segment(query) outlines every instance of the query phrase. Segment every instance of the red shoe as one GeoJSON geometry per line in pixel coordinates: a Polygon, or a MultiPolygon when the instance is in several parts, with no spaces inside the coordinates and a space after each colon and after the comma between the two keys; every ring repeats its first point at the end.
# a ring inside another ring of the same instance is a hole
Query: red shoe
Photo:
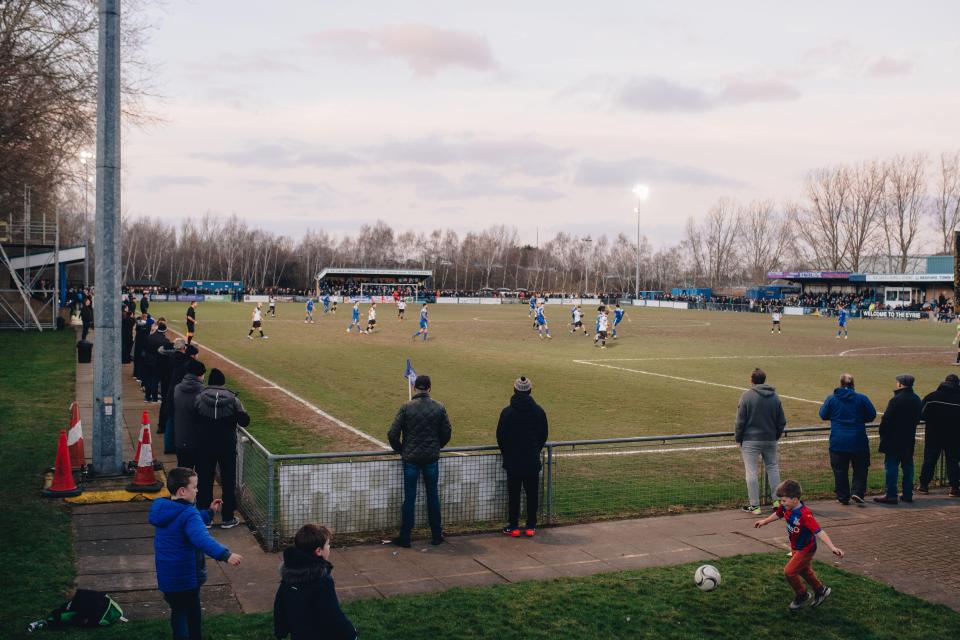
{"type": "MultiPolygon", "coordinates": [[[[524,535],[529,538],[533,538],[536,534],[536,530],[532,528],[529,528],[524,531],[524,535]]],[[[516,534],[519,535],[519,529],[516,534]]]]}
{"type": "Polygon", "coordinates": [[[520,537],[520,530],[517,528],[507,527],[502,530],[503,535],[509,536],[515,538],[520,537]]]}

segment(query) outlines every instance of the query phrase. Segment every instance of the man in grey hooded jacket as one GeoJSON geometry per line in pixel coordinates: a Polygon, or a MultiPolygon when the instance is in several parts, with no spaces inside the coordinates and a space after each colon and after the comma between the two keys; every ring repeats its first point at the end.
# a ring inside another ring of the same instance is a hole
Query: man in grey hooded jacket
{"type": "Polygon", "coordinates": [[[739,402],[736,420],[735,440],[740,448],[745,467],[749,504],[741,508],[747,512],[757,515],[761,514],[758,478],[758,458],[762,457],[766,471],[769,486],[773,488],[779,485],[780,481],[778,448],[777,444],[785,429],[786,421],[781,401],[773,387],[765,383],[767,374],[757,367],[751,374],[752,387],[743,393],[739,402]]]}

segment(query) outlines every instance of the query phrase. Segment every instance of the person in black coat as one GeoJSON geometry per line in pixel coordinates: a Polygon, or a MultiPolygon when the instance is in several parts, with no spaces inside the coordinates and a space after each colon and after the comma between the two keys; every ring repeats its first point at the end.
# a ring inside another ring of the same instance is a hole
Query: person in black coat
{"type": "Polygon", "coordinates": [[[143,314],[136,322],[134,329],[133,356],[133,376],[137,381],[141,383],[141,388],[145,387],[145,372],[144,364],[146,352],[146,344],[151,330],[152,322],[147,314],[143,314]]]}
{"type": "Polygon", "coordinates": [[[507,474],[509,523],[502,533],[518,538],[521,533],[519,529],[520,493],[522,487],[526,495],[527,516],[524,534],[528,537],[535,536],[537,515],[539,504],[539,477],[541,466],[541,452],[548,436],[548,423],[545,411],[531,398],[532,382],[522,375],[514,384],[514,392],[509,405],[501,411],[496,434],[503,461],[503,467],[507,474]]]}
{"type": "Polygon", "coordinates": [[[161,380],[161,374],[160,363],[161,359],[160,350],[172,349],[172,345],[166,337],[167,328],[164,319],[160,318],[154,326],[154,330],[147,339],[145,346],[144,368],[145,402],[158,402],[159,387],[161,380]]]}
{"type": "Polygon", "coordinates": [[[122,312],[121,333],[121,364],[129,364],[132,360],[132,353],[135,321],[128,306],[125,305],[122,312]]]}
{"type": "Polygon", "coordinates": [[[945,456],[947,478],[951,487],[950,497],[960,497],[960,377],[954,374],[949,374],[936,390],[923,398],[921,416],[925,420],[924,459],[920,475],[918,492],[925,494],[929,493],[929,485],[942,452],[945,456]]]}
{"type": "Polygon", "coordinates": [[[353,640],[358,637],[355,628],[340,607],[332,574],[333,566],[329,561],[332,534],[326,527],[314,524],[306,524],[295,534],[294,546],[284,550],[284,561],[280,568],[281,582],[275,597],[274,608],[274,636],[281,640],[289,636],[294,640],[328,639],[333,640],[353,640]]]}
{"type": "Polygon", "coordinates": [[[90,329],[93,325],[94,317],[94,313],[90,297],[85,297],[80,312],[80,316],[82,324],[82,335],[81,340],[85,341],[90,329]]]}
{"type": "Polygon", "coordinates": [[[886,496],[873,498],[875,502],[886,504],[898,504],[897,485],[898,474],[901,467],[903,471],[903,492],[901,498],[904,502],[912,502],[914,465],[913,460],[917,427],[921,413],[921,400],[913,390],[914,376],[904,374],[896,377],[897,387],[884,412],[879,429],[880,441],[879,451],[885,455],[886,496]]]}

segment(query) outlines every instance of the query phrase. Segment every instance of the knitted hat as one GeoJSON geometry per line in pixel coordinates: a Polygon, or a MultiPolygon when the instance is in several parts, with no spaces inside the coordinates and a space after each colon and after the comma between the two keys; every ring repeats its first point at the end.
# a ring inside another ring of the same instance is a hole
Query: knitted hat
{"type": "Polygon", "coordinates": [[[913,387],[915,380],[914,376],[907,374],[897,375],[896,378],[897,382],[906,387],[913,387]]]}
{"type": "Polygon", "coordinates": [[[427,390],[431,388],[431,380],[429,376],[425,375],[418,375],[416,379],[414,384],[414,388],[420,390],[427,390]]]}
{"type": "Polygon", "coordinates": [[[514,390],[521,393],[525,393],[529,394],[532,390],[532,382],[524,376],[522,376],[516,380],[514,384],[514,390]]]}
{"type": "Polygon", "coordinates": [[[187,344],[185,350],[185,354],[188,356],[194,356],[199,354],[199,349],[192,344],[187,344]]]}
{"type": "Polygon", "coordinates": [[[960,378],[955,374],[948,374],[945,378],[944,382],[945,382],[951,385],[956,386],[960,385],[960,378]]]}
{"type": "Polygon", "coordinates": [[[208,379],[208,385],[213,386],[221,386],[225,385],[226,380],[224,375],[218,368],[213,368],[210,372],[208,379]]]}

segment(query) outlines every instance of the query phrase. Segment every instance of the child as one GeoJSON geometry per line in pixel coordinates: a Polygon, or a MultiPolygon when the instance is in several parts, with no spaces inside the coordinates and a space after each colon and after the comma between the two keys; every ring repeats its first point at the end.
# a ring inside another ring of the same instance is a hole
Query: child
{"type": "Polygon", "coordinates": [[[176,467],[167,474],[167,486],[172,498],[154,500],[149,516],[149,522],[156,527],[154,542],[156,571],[159,588],[171,609],[171,625],[174,639],[201,640],[201,617],[200,588],[207,578],[204,562],[204,554],[234,566],[240,565],[242,558],[217,542],[209,533],[206,528],[223,502],[218,499],[213,501],[209,510],[199,511],[194,504],[197,496],[198,477],[195,471],[188,468],[176,467]]]}
{"type": "Polygon", "coordinates": [[[780,504],[773,514],[755,523],[758,528],[782,518],[786,520],[792,555],[784,570],[786,578],[795,593],[795,597],[788,607],[792,611],[797,611],[805,606],[812,600],[812,607],[818,606],[831,594],[831,589],[820,582],[811,566],[813,557],[816,551],[818,537],[839,558],[843,557],[843,551],[835,546],[826,532],[822,530],[810,510],[800,499],[802,492],[800,484],[794,480],[785,480],[776,487],[776,494],[780,504]],[[813,596],[804,588],[803,579],[816,591],[813,596]]]}
{"type": "Polygon", "coordinates": [[[280,571],[282,580],[275,597],[274,608],[274,632],[276,638],[283,639],[290,635],[293,640],[322,637],[337,640],[353,640],[358,637],[355,629],[340,607],[331,573],[333,568],[329,561],[332,534],[326,527],[314,524],[307,524],[300,528],[294,539],[294,546],[286,549],[280,571]]]}

